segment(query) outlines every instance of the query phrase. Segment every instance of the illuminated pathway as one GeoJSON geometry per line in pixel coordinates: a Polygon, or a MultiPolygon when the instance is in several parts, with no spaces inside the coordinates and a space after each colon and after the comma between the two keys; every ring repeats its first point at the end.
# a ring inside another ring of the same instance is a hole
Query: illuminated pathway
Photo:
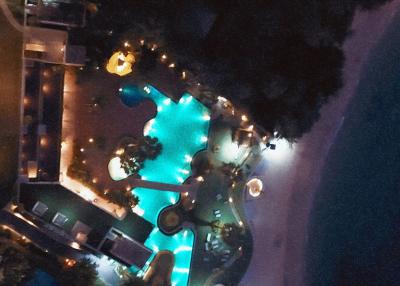
{"type": "MultiPolygon", "coordinates": [[[[143,96],[152,100],[157,106],[157,116],[148,122],[145,127],[144,134],[153,137],[157,137],[162,146],[162,153],[154,160],[145,161],[145,166],[139,173],[144,180],[180,186],[191,174],[191,162],[196,153],[207,147],[210,114],[208,109],[189,94],[185,93],[177,104],[152,86],[146,85],[143,94],[137,94],[137,88],[128,86],[121,89],[121,96],[143,96]]],[[[146,241],[145,245],[154,251],[153,255],[147,263],[146,268],[159,250],[168,250],[173,252],[175,256],[175,264],[172,275],[172,286],[187,286],[189,276],[193,244],[195,239],[193,231],[189,229],[184,229],[172,236],[165,235],[156,227],[146,241]]],[[[140,198],[137,208],[143,217],[156,226],[159,212],[166,207],[178,203],[180,196],[179,192],[160,191],[146,188],[134,188],[132,192],[140,198]]]]}

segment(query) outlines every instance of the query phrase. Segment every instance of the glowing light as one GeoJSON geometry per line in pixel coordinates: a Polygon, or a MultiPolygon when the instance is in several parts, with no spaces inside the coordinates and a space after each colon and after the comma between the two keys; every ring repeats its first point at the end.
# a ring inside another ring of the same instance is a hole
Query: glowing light
{"type": "Polygon", "coordinates": [[[122,52],[117,52],[112,55],[107,64],[106,69],[106,70],[110,73],[116,74],[120,76],[124,76],[132,72],[132,66],[135,62],[135,58],[132,53],[128,52],[126,57],[122,52]]]}
{"type": "Polygon", "coordinates": [[[201,142],[203,142],[204,143],[208,141],[208,137],[206,136],[201,136],[201,140],[200,138],[201,142]]]}
{"type": "Polygon", "coordinates": [[[259,197],[262,192],[263,188],[263,184],[261,180],[257,178],[253,178],[247,182],[246,185],[248,189],[249,194],[253,197],[259,197]]]}
{"type": "Polygon", "coordinates": [[[80,245],[76,242],[71,242],[69,245],[73,248],[79,250],[80,249],[80,245]]]}
{"type": "Polygon", "coordinates": [[[89,143],[93,143],[94,141],[94,139],[93,138],[89,138],[88,142],[89,140],[89,143]]]}
{"type": "Polygon", "coordinates": [[[122,92],[123,90],[122,86],[120,89],[119,87],[119,92],[122,92]]]}
{"type": "Polygon", "coordinates": [[[150,94],[151,91],[149,87],[147,86],[146,86],[143,88],[146,93],[149,94],[150,94]]]}
{"type": "Polygon", "coordinates": [[[184,273],[189,273],[189,269],[187,268],[182,268],[174,267],[173,272],[184,273]]]}
{"type": "Polygon", "coordinates": [[[185,71],[183,71],[182,74],[182,79],[186,79],[186,75],[187,76],[185,71]]]}
{"type": "Polygon", "coordinates": [[[157,49],[157,45],[155,44],[153,44],[152,48],[151,46],[151,51],[155,51],[157,49]]]}
{"type": "Polygon", "coordinates": [[[172,63],[167,67],[171,68],[175,68],[175,63],[172,63]]]}
{"type": "Polygon", "coordinates": [[[176,254],[180,252],[187,251],[192,251],[192,247],[186,246],[181,246],[179,247],[172,252],[175,254],[176,254]]]}
{"type": "Polygon", "coordinates": [[[44,84],[42,87],[42,91],[45,93],[48,93],[50,89],[49,85],[48,84],[44,84]]]}
{"type": "Polygon", "coordinates": [[[192,157],[190,155],[186,154],[184,157],[186,162],[188,162],[188,163],[192,161],[192,157]]]}
{"type": "Polygon", "coordinates": [[[162,106],[158,106],[157,109],[158,112],[160,112],[164,109],[163,108],[162,106]]]}
{"type": "Polygon", "coordinates": [[[164,61],[167,59],[167,55],[165,54],[164,53],[161,57],[161,60],[164,61]]]}
{"type": "Polygon", "coordinates": [[[86,150],[84,148],[80,148],[80,152],[84,152],[86,150]]]}
{"type": "Polygon", "coordinates": [[[201,176],[199,176],[195,179],[199,182],[203,182],[204,180],[205,179],[201,176]]]}
{"type": "Polygon", "coordinates": [[[171,101],[172,100],[168,98],[166,99],[162,102],[166,105],[170,105],[171,101]]]}
{"type": "Polygon", "coordinates": [[[154,118],[150,120],[145,124],[143,131],[143,133],[145,136],[149,134],[153,129],[152,128],[155,122],[155,119],[154,118]]]}
{"type": "Polygon", "coordinates": [[[184,181],[184,179],[182,177],[178,176],[177,177],[178,182],[183,183],[184,181]]]}
{"type": "Polygon", "coordinates": [[[48,146],[48,142],[49,143],[47,138],[43,136],[43,137],[40,138],[40,143],[41,147],[45,147],[48,146]]]}
{"type": "Polygon", "coordinates": [[[239,221],[239,225],[242,226],[245,224],[241,221],[239,221]]]}
{"type": "Polygon", "coordinates": [[[130,46],[129,42],[125,41],[127,42],[124,42],[124,47],[129,47],[130,46]]]}
{"type": "Polygon", "coordinates": [[[241,117],[242,121],[247,122],[248,121],[248,117],[247,116],[243,114],[241,117]]]}
{"type": "Polygon", "coordinates": [[[191,173],[187,170],[183,169],[179,169],[179,173],[180,172],[184,174],[188,174],[191,173]]]}
{"type": "Polygon", "coordinates": [[[153,244],[152,247],[153,251],[157,253],[158,251],[159,253],[159,249],[157,245],[153,244]]]}
{"type": "Polygon", "coordinates": [[[263,152],[263,155],[266,160],[272,163],[281,165],[285,164],[289,164],[294,158],[295,150],[296,150],[296,146],[295,144],[291,145],[289,142],[283,139],[274,139],[269,142],[276,145],[276,149],[275,150],[267,149],[263,152]]]}
{"type": "Polygon", "coordinates": [[[217,99],[222,102],[227,102],[228,100],[224,97],[218,96],[217,99]]]}
{"type": "Polygon", "coordinates": [[[231,197],[229,197],[229,202],[232,203],[233,203],[233,198],[231,197]]]}
{"type": "Polygon", "coordinates": [[[92,181],[92,183],[97,183],[98,182],[97,178],[93,178],[92,181]]]}
{"type": "Polygon", "coordinates": [[[202,119],[206,121],[209,121],[211,119],[210,115],[206,114],[204,115],[203,115],[202,119]]]}
{"type": "Polygon", "coordinates": [[[188,96],[186,99],[186,104],[190,103],[192,101],[193,97],[192,96],[188,96]]]}
{"type": "Polygon", "coordinates": [[[145,42],[144,39],[142,39],[139,41],[141,43],[139,44],[143,46],[145,42]]]}
{"type": "Polygon", "coordinates": [[[170,200],[171,204],[175,204],[176,203],[176,199],[173,197],[171,197],[170,200]]]}

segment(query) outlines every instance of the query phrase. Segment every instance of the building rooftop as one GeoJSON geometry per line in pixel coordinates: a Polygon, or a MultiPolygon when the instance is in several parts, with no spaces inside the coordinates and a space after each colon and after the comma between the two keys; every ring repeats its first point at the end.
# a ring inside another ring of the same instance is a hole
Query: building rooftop
{"type": "Polygon", "coordinates": [[[46,223],[53,223],[54,218],[58,214],[65,216],[66,220],[63,220],[62,229],[72,235],[76,230],[76,224],[85,226],[85,228],[80,227],[80,229],[87,229],[88,235],[81,231],[81,235],[87,235],[87,243],[96,249],[112,227],[116,229],[124,234],[140,243],[144,243],[153,228],[153,225],[134,213],[129,213],[123,220],[119,220],[58,184],[50,184],[32,183],[30,184],[21,184],[20,191],[20,201],[24,206],[26,211],[33,213],[32,210],[38,202],[47,206],[47,210],[41,217],[46,223]]]}

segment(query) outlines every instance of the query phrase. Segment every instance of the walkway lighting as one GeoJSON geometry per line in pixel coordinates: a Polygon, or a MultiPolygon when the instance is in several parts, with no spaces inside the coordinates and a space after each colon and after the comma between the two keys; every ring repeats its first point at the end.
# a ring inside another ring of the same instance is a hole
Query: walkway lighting
{"type": "Polygon", "coordinates": [[[201,176],[199,176],[195,179],[199,182],[203,182],[204,180],[205,179],[201,176]]]}
{"type": "Polygon", "coordinates": [[[204,115],[203,115],[202,119],[205,121],[209,121],[211,119],[210,115],[206,114],[204,115]]]}
{"type": "Polygon", "coordinates": [[[175,63],[172,63],[167,67],[171,68],[175,68],[175,63]]]}
{"type": "Polygon", "coordinates": [[[86,150],[84,148],[80,148],[80,152],[84,152],[86,150]]]}
{"type": "Polygon", "coordinates": [[[146,93],[149,94],[150,94],[151,91],[149,87],[147,86],[146,86],[143,88],[146,93]]]}
{"type": "Polygon", "coordinates": [[[93,138],[89,138],[88,142],[89,140],[89,143],[93,143],[94,141],[94,139],[93,138]]]}
{"type": "Polygon", "coordinates": [[[208,140],[207,136],[203,136],[205,135],[201,136],[201,142],[204,143],[208,141],[208,140]]]}

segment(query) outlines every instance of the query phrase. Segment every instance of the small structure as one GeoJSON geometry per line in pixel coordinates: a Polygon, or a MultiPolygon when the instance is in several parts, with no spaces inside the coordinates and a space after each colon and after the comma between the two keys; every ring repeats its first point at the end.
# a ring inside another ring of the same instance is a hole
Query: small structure
{"type": "Polygon", "coordinates": [[[128,52],[126,56],[123,52],[118,51],[113,54],[109,60],[106,67],[107,71],[110,73],[116,74],[120,76],[124,76],[132,72],[132,66],[135,62],[135,58],[133,54],[129,52],[128,52]]]}
{"type": "Polygon", "coordinates": [[[248,192],[253,198],[259,197],[261,194],[263,190],[263,184],[261,180],[257,178],[251,178],[246,184],[248,192]]]}
{"type": "Polygon", "coordinates": [[[86,49],[81,46],[72,46],[68,44],[68,34],[66,31],[37,27],[28,26],[25,28],[24,43],[24,57],[36,61],[55,64],[61,64],[78,66],[82,66],[85,64],[86,56],[86,49]]]}
{"type": "Polygon", "coordinates": [[[151,256],[153,252],[148,248],[142,244],[124,235],[124,234],[113,228],[107,235],[105,241],[101,247],[101,251],[105,253],[109,256],[130,268],[133,264],[139,268],[143,268],[151,256]]]}

